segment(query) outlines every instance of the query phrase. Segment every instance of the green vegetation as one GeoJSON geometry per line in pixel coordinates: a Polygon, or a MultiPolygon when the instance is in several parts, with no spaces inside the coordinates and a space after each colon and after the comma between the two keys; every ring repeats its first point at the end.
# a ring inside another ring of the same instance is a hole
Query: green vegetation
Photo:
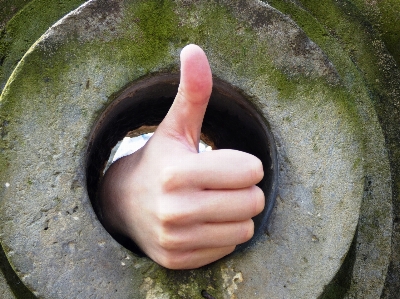
{"type": "Polygon", "coordinates": [[[67,13],[76,8],[85,1],[83,0],[69,0],[57,1],[47,0],[15,1],[1,0],[6,3],[3,9],[8,14],[2,19],[7,21],[12,14],[16,14],[7,23],[4,28],[0,27],[0,94],[4,87],[5,83],[17,64],[32,44],[54,23],[67,13]]]}
{"type": "MultiPolygon", "coordinates": [[[[374,1],[352,0],[327,1],[309,0],[301,0],[295,4],[290,1],[273,0],[267,2],[288,15],[305,31],[308,36],[320,46],[334,64],[346,86],[357,101],[363,98],[364,86],[373,103],[373,107],[378,115],[380,123],[383,129],[389,154],[393,182],[400,182],[400,136],[395,128],[400,128],[400,113],[398,107],[398,96],[400,92],[400,75],[398,66],[400,61],[400,2],[395,0],[374,1]]],[[[337,283],[345,280],[337,277],[346,273],[343,269],[349,266],[344,262],[342,269],[332,283],[321,298],[342,298],[350,284],[337,283]]],[[[394,213],[398,214],[400,210],[400,184],[392,184],[394,213]]],[[[389,273],[398,273],[399,265],[392,263],[389,268],[389,273]]],[[[366,221],[359,229],[364,232],[369,224],[366,221]]],[[[392,289],[394,294],[397,285],[393,283],[387,286],[392,289]]]]}
{"type": "MultiPolygon", "coordinates": [[[[357,9],[363,5],[360,1],[338,1],[300,0],[301,6],[282,0],[273,0],[267,2],[291,17],[324,52],[333,63],[340,77],[340,82],[336,84],[329,83],[326,78],[301,75],[290,76],[269,59],[268,42],[260,40],[249,24],[240,21],[225,7],[204,1],[197,4],[196,13],[181,21],[175,1],[165,0],[140,1],[129,10],[122,24],[110,14],[109,18],[115,25],[118,35],[105,31],[102,39],[93,38],[90,42],[81,42],[74,38],[66,43],[52,43],[51,49],[36,47],[23,56],[29,48],[45,31],[50,25],[83,2],[76,0],[65,1],[33,0],[9,21],[0,34],[0,91],[17,64],[21,62],[3,93],[0,114],[0,133],[4,135],[0,142],[0,175],[4,175],[8,166],[13,142],[24,142],[7,138],[7,134],[15,125],[14,120],[41,107],[56,114],[60,103],[51,97],[24,99],[20,94],[66,94],[66,74],[72,73],[71,79],[84,68],[93,70],[93,77],[80,78],[88,89],[97,73],[105,74],[104,88],[108,103],[112,101],[115,90],[121,90],[126,84],[153,73],[169,71],[178,72],[178,49],[188,43],[197,43],[205,49],[211,60],[221,61],[220,69],[229,69],[238,81],[255,83],[262,78],[278,92],[279,101],[287,105],[301,100],[305,108],[319,106],[323,100],[332,100],[346,123],[353,125],[348,129],[358,136],[361,126],[358,106],[365,100],[372,98],[384,128],[399,128],[399,118],[395,118],[397,112],[390,114],[393,110],[391,92],[400,90],[388,77],[390,73],[384,67],[379,50],[379,38],[381,34],[389,50],[396,57],[398,42],[397,17],[390,12],[385,12],[391,16],[384,20],[379,14],[373,14],[375,27],[370,27],[364,15],[372,15],[357,9]]],[[[187,284],[188,289],[185,295],[191,298],[199,297],[201,290],[205,289],[216,298],[222,298],[222,286],[216,284],[221,275],[219,265],[215,264],[198,272],[179,272],[156,268],[150,272],[150,277],[174,298],[183,298],[178,289],[187,284]]],[[[342,298],[350,285],[347,280],[354,261],[353,246],[338,275],[321,298],[342,298]]],[[[394,180],[399,182],[400,172],[394,165],[400,165],[399,136],[386,130],[387,143],[391,151],[394,180]]],[[[94,111],[81,100],[73,98],[78,102],[84,118],[95,121],[102,110],[94,111]]],[[[381,1],[378,5],[383,13],[394,1],[381,1]]],[[[48,118],[39,115],[37,119],[39,125],[48,125],[48,118]]],[[[395,185],[395,194],[399,194],[400,185],[395,185]]],[[[324,122],[316,115],[315,122],[324,122]]],[[[357,159],[354,167],[363,162],[357,159]]],[[[29,1],[20,1],[21,6],[29,1]]],[[[12,11],[11,5],[6,9],[12,11]]]]}
{"type": "Polygon", "coordinates": [[[2,30],[10,19],[28,3],[33,0],[12,0],[14,1],[6,0],[0,0],[0,31],[2,30]]]}

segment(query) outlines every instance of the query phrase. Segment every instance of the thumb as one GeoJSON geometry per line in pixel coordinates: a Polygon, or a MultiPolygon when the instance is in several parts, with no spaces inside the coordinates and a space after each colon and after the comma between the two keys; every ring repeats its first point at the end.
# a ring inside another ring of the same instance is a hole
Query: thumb
{"type": "Polygon", "coordinates": [[[200,132],[204,116],[212,89],[212,73],[205,53],[199,46],[191,44],[183,48],[180,55],[181,65],[181,69],[180,82],[177,95],[169,111],[159,128],[170,137],[177,139],[186,143],[190,148],[198,150],[198,145],[200,138],[200,132]]]}

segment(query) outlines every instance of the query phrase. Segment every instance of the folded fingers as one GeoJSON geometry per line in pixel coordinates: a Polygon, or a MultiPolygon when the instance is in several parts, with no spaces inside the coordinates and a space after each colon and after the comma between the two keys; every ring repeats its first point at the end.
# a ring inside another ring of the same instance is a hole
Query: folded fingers
{"type": "Polygon", "coordinates": [[[176,190],[182,188],[215,189],[238,189],[245,188],[258,183],[263,177],[264,173],[261,161],[256,157],[250,154],[234,150],[225,149],[223,150],[218,150],[196,154],[192,154],[182,159],[176,159],[179,161],[162,170],[161,175],[161,184],[165,191],[176,190]]]}

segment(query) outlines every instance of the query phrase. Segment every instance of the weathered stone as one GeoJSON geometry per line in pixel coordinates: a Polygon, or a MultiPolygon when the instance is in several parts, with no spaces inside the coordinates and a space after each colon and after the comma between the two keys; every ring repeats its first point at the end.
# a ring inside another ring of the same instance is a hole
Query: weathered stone
{"type": "MultiPolygon", "coordinates": [[[[11,1],[5,0],[0,0],[0,94],[14,68],[29,48],[53,23],[85,1],[82,0],[77,1],[73,0],[59,1],[45,0],[15,0],[11,1]]],[[[0,248],[0,270],[0,298],[8,299],[9,298],[26,299],[35,297],[26,288],[12,269],[4,255],[2,248],[0,248]]]]}
{"type": "Polygon", "coordinates": [[[86,1],[82,0],[64,0],[60,1],[42,0],[0,0],[0,30],[0,94],[3,89],[7,81],[13,70],[29,48],[48,28],[63,16],[86,1]]]}
{"type": "Polygon", "coordinates": [[[11,267],[5,255],[2,247],[0,245],[0,298],[5,299],[32,299],[36,298],[23,284],[20,279],[11,267]]]}
{"type": "Polygon", "coordinates": [[[333,38],[323,41],[317,40],[310,28],[305,28],[306,34],[288,17],[261,2],[199,1],[156,2],[92,1],[59,22],[30,50],[14,73],[3,94],[0,112],[2,128],[0,181],[4,184],[0,203],[2,242],[7,245],[7,255],[22,280],[37,294],[45,298],[85,298],[90,296],[128,298],[194,298],[205,288],[217,298],[312,298],[318,296],[342,263],[352,239],[358,216],[358,207],[363,197],[358,236],[357,258],[354,265],[352,297],[375,298],[380,294],[389,260],[391,225],[391,191],[389,165],[382,132],[367,88],[359,71],[333,38]],[[268,120],[276,139],[280,161],[280,192],[268,235],[247,251],[238,253],[200,270],[180,272],[164,270],[145,258],[139,258],[121,247],[106,234],[94,215],[85,191],[85,148],[92,126],[101,113],[123,87],[143,76],[164,72],[177,73],[179,49],[188,42],[198,43],[207,51],[215,75],[243,91],[268,120]],[[363,262],[366,253],[369,261],[363,262]],[[313,43],[306,35],[318,42],[313,43]]]}
{"type": "MultiPolygon", "coordinates": [[[[378,159],[371,159],[368,163],[364,198],[360,213],[359,229],[354,240],[354,245],[342,269],[327,288],[322,298],[380,298],[390,260],[390,265],[385,287],[384,298],[396,298],[400,282],[400,260],[398,256],[400,240],[396,220],[399,214],[399,173],[399,157],[398,150],[400,143],[398,131],[399,121],[398,101],[400,92],[400,75],[398,67],[387,49],[389,49],[398,62],[398,51],[393,46],[393,41],[398,40],[399,22],[391,22],[400,12],[397,1],[385,1],[381,2],[360,0],[348,1],[303,1],[267,1],[284,13],[290,15],[323,50],[333,62],[347,86],[355,92],[361,86],[365,84],[367,92],[372,99],[373,107],[377,113],[385,138],[386,151],[390,162],[391,174],[388,176],[388,166],[380,163],[378,159]],[[387,50],[381,39],[381,37],[386,44],[387,50]],[[394,211],[392,215],[392,199],[394,211]],[[392,219],[394,220],[392,233],[392,219]]],[[[375,142],[370,142],[366,149],[371,152],[376,151],[375,142]]]]}

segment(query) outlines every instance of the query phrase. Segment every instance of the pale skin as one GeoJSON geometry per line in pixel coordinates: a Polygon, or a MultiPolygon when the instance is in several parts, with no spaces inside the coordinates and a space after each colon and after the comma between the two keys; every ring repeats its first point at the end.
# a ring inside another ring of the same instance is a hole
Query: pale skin
{"type": "Polygon", "coordinates": [[[194,269],[215,261],[233,252],[236,246],[249,240],[254,235],[254,224],[251,218],[257,215],[264,209],[265,199],[262,190],[256,185],[264,175],[261,161],[251,154],[229,149],[198,153],[198,147],[202,122],[212,89],[212,74],[206,55],[201,48],[195,45],[188,45],[181,52],[181,73],[179,89],[173,104],[168,113],[146,145],[140,150],[113,163],[106,173],[101,185],[99,200],[102,213],[103,223],[109,231],[121,234],[131,239],[152,259],[159,264],[170,269],[194,269]]]}

